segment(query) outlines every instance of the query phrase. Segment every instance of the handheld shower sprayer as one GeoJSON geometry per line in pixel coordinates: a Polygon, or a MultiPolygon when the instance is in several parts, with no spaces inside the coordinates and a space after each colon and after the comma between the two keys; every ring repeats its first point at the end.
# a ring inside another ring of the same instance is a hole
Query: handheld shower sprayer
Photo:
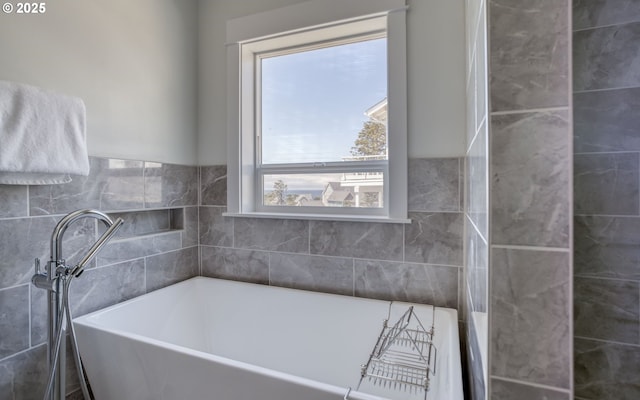
{"type": "Polygon", "coordinates": [[[93,245],[79,263],[71,269],[71,274],[77,277],[84,271],[84,267],[94,258],[102,248],[120,228],[124,222],[122,218],[117,218],[113,223],[102,235],[93,245]]]}

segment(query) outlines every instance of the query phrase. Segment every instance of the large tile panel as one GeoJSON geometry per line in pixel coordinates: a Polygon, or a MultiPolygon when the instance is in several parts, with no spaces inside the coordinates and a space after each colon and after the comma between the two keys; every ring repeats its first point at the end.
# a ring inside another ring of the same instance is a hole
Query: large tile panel
{"type": "Polygon", "coordinates": [[[145,267],[144,260],[135,260],[105,267],[88,270],[71,283],[69,299],[73,316],[76,317],[136,297],[145,293],[145,267]]]}
{"type": "Polygon", "coordinates": [[[200,188],[200,193],[201,205],[222,206],[226,206],[227,202],[227,167],[223,165],[221,166],[206,166],[200,167],[200,177],[201,181],[200,188]]]}
{"type": "Polygon", "coordinates": [[[569,129],[569,120],[566,110],[565,111],[539,112],[493,116],[492,121],[492,181],[491,185],[493,222],[491,228],[493,244],[525,245],[559,247],[569,247],[569,234],[571,209],[570,192],[571,159],[568,133],[569,129]]]}
{"type": "Polygon", "coordinates": [[[193,277],[199,275],[199,255],[198,246],[148,257],[146,260],[146,288],[147,292],[162,288],[170,285],[193,277]]]}
{"type": "Polygon", "coordinates": [[[573,85],[574,91],[578,91],[615,88],[624,88],[640,86],[640,48],[637,44],[640,40],[640,22],[611,26],[575,32],[573,36],[573,85]]]}
{"type": "Polygon", "coordinates": [[[640,356],[640,347],[575,338],[575,392],[576,398],[585,399],[610,400],[627,400],[640,398],[640,356]]]}
{"type": "Polygon", "coordinates": [[[492,392],[490,396],[491,400],[512,400],[516,399],[521,400],[572,400],[568,392],[557,391],[549,388],[530,386],[522,383],[506,381],[498,379],[491,379],[491,386],[492,392]]]}
{"type": "Polygon", "coordinates": [[[286,219],[239,218],[233,220],[234,226],[234,246],[238,248],[261,250],[279,251],[297,253],[309,253],[309,221],[286,219]]]}
{"type": "MultiPolygon", "coordinates": [[[[70,285],[70,306],[74,318],[129,299],[145,293],[145,267],[143,259],[121,263],[99,268],[94,268],[87,270],[79,277],[74,279],[70,285]]],[[[47,338],[47,301],[46,290],[32,288],[31,293],[31,336],[32,346],[45,342],[47,338]]]]}
{"type": "Polygon", "coordinates": [[[162,207],[194,206],[198,205],[198,168],[189,166],[150,162],[144,162],[144,184],[145,208],[162,207]]]}
{"type": "Polygon", "coordinates": [[[640,217],[577,216],[574,224],[575,276],[586,277],[614,278],[640,281],[640,249],[638,245],[640,241],[640,217]]]}
{"type": "Polygon", "coordinates": [[[574,93],[574,149],[575,153],[592,152],[623,151],[640,151],[640,136],[637,131],[640,124],[640,88],[619,89],[574,93]]]}
{"type": "Polygon", "coordinates": [[[97,256],[97,266],[113,264],[175,250],[182,248],[182,236],[180,231],[171,231],[169,232],[130,238],[121,240],[115,240],[107,244],[97,256]]]}
{"type": "Polygon", "coordinates": [[[224,207],[207,207],[203,206],[199,208],[200,244],[211,246],[229,247],[233,246],[234,218],[221,216],[227,209],[224,207]]]}
{"type": "Polygon", "coordinates": [[[49,258],[51,233],[55,225],[54,218],[32,218],[5,220],[0,220],[0,240],[3,250],[0,259],[0,289],[20,284],[29,283],[34,271],[34,259],[37,257],[41,259],[43,268],[49,258]]]}
{"type": "Polygon", "coordinates": [[[402,261],[403,237],[403,226],[399,224],[355,222],[310,221],[310,254],[333,256],[402,261]]]}
{"type": "Polygon", "coordinates": [[[498,248],[492,247],[492,274],[491,309],[490,324],[492,333],[490,346],[491,374],[498,377],[561,388],[570,389],[571,354],[571,294],[570,290],[571,270],[568,252],[555,252],[498,248]]]}
{"type": "Polygon", "coordinates": [[[569,79],[568,14],[569,1],[560,1],[536,0],[523,2],[519,0],[488,0],[489,4],[490,36],[490,70],[491,103],[492,111],[503,111],[565,106],[569,105],[569,79]]]}
{"type": "Polygon", "coordinates": [[[410,213],[411,225],[405,225],[405,257],[404,261],[413,262],[459,266],[463,263],[462,251],[463,213],[410,213]]]}
{"type": "Polygon", "coordinates": [[[640,282],[576,277],[574,281],[574,333],[578,336],[640,345],[640,282]]]}
{"type": "Polygon", "coordinates": [[[24,285],[16,287],[0,290],[0,359],[4,358],[10,355],[29,348],[29,310],[27,306],[29,303],[29,289],[28,285],[24,285]]]}
{"type": "Polygon", "coordinates": [[[353,278],[354,274],[353,259],[333,257],[314,256],[280,253],[270,253],[270,284],[278,286],[346,295],[353,295],[353,278]]]}
{"type": "Polygon", "coordinates": [[[636,0],[573,0],[573,29],[575,30],[624,23],[636,21],[640,21],[640,3],[636,0]]]}
{"type": "Polygon", "coordinates": [[[428,159],[410,159],[408,165],[408,179],[409,183],[408,198],[408,209],[411,211],[460,211],[460,185],[459,181],[460,175],[460,160],[457,158],[432,158],[428,159]]]}
{"type": "Polygon", "coordinates": [[[182,247],[188,247],[197,246],[199,243],[199,207],[185,207],[184,211],[181,215],[182,219],[178,225],[182,227],[182,247]]]}
{"type": "Polygon", "coordinates": [[[640,211],[640,153],[608,153],[604,154],[574,154],[574,213],[579,214],[632,215],[638,215],[640,211]]]}
{"type": "Polygon", "coordinates": [[[269,284],[269,253],[261,251],[203,246],[201,246],[201,267],[203,276],[264,284],[269,284]]]}
{"type": "Polygon", "coordinates": [[[355,296],[396,301],[402,301],[420,303],[452,308],[458,308],[458,276],[459,268],[455,267],[403,263],[369,260],[355,260],[355,296]]]}
{"type": "Polygon", "coordinates": [[[107,210],[141,209],[144,203],[143,170],[141,161],[131,161],[90,157],[90,172],[88,176],[74,176],[72,182],[66,184],[54,185],[30,186],[29,197],[30,215],[64,214],[79,209],[93,208],[107,210]]]}
{"type": "Polygon", "coordinates": [[[47,355],[46,357],[47,350],[45,344],[1,361],[0,362],[0,400],[41,400],[43,396],[48,376],[47,355]]]}
{"type": "Polygon", "coordinates": [[[20,217],[28,215],[28,195],[27,186],[0,185],[0,218],[20,217]]]}

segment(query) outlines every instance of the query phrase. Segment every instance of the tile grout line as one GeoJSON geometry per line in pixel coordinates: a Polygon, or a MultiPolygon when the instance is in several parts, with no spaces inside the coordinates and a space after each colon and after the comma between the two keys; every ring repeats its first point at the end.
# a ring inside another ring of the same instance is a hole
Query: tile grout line
{"type": "Polygon", "coordinates": [[[28,309],[28,348],[30,349],[32,346],[32,331],[33,327],[32,326],[32,298],[31,300],[32,290],[31,285],[28,285],[28,289],[27,293],[28,297],[27,305],[28,309]]]}
{"type": "Polygon", "coordinates": [[[307,224],[308,232],[307,230],[308,237],[307,250],[307,254],[311,255],[311,239],[312,221],[308,221],[307,224]]]}
{"type": "Polygon", "coordinates": [[[48,343],[44,342],[43,342],[31,348],[24,349],[15,353],[9,355],[3,358],[0,358],[0,364],[12,358],[29,352],[33,350],[43,346],[46,347],[48,343]]]}
{"type": "Polygon", "coordinates": [[[585,217],[606,218],[627,219],[639,219],[640,215],[635,215],[613,214],[574,214],[574,217],[585,217]]]}
{"type": "Polygon", "coordinates": [[[488,377],[492,380],[497,380],[521,385],[526,386],[535,387],[541,389],[550,390],[558,392],[566,393],[567,394],[571,394],[571,390],[569,389],[560,388],[543,384],[532,382],[524,381],[516,379],[505,377],[495,375],[491,375],[488,377]]]}
{"type": "Polygon", "coordinates": [[[525,245],[519,245],[497,244],[491,244],[491,247],[499,249],[516,250],[536,251],[557,252],[571,253],[571,249],[567,247],[568,248],[556,247],[537,246],[525,245]]]}
{"type": "Polygon", "coordinates": [[[407,227],[408,226],[404,225],[402,227],[402,255],[401,262],[405,263],[406,261],[406,231],[407,227]]]}
{"type": "Polygon", "coordinates": [[[594,155],[592,156],[599,155],[607,155],[628,154],[636,154],[640,153],[640,150],[610,150],[608,151],[592,151],[574,152],[573,155],[577,155],[581,156],[588,155],[594,155]]]}
{"type": "Polygon", "coordinates": [[[203,167],[199,166],[197,167],[198,177],[198,197],[196,213],[196,232],[197,236],[198,256],[198,272],[199,276],[203,276],[202,259],[201,237],[200,233],[201,231],[200,220],[200,211],[203,203],[202,198],[202,171],[203,167]]]}
{"type": "Polygon", "coordinates": [[[268,279],[267,279],[269,287],[270,286],[272,286],[271,271],[271,267],[272,255],[270,251],[267,251],[267,265],[268,279]]]}
{"type": "Polygon", "coordinates": [[[355,260],[353,257],[351,261],[352,265],[352,296],[355,297],[356,295],[356,284],[355,279],[356,281],[356,275],[355,260]]]}
{"type": "Polygon", "coordinates": [[[587,94],[592,93],[605,92],[623,90],[629,90],[640,89],[640,85],[635,85],[637,86],[628,86],[612,87],[593,89],[587,89],[574,91],[573,94],[587,94]]]}
{"type": "Polygon", "coordinates": [[[25,214],[28,218],[30,215],[30,185],[27,185],[26,188],[26,214],[25,214]]]}
{"type": "Polygon", "coordinates": [[[143,283],[143,287],[144,293],[148,293],[147,278],[148,271],[147,270],[147,257],[144,257],[142,258],[144,271],[143,283]]]}
{"type": "Polygon", "coordinates": [[[571,172],[568,177],[567,197],[569,218],[568,222],[569,236],[568,244],[569,250],[568,256],[569,270],[568,295],[570,300],[568,306],[568,340],[570,345],[569,352],[570,361],[569,364],[569,380],[568,384],[570,396],[575,396],[575,350],[573,345],[575,332],[575,319],[573,302],[575,298],[574,279],[574,262],[575,252],[574,245],[575,241],[574,232],[575,219],[573,214],[575,201],[574,196],[575,180],[574,165],[575,151],[574,128],[575,124],[574,117],[575,113],[574,102],[574,86],[573,59],[574,37],[572,32],[573,24],[572,0],[567,5],[569,10],[566,21],[567,25],[566,31],[568,46],[568,64],[567,68],[568,80],[568,94],[567,92],[569,106],[568,117],[569,125],[566,139],[568,146],[568,167],[571,172]]]}
{"type": "Polygon", "coordinates": [[[631,21],[619,22],[608,24],[582,28],[576,29],[570,32],[571,33],[575,34],[576,33],[592,30],[604,29],[618,27],[621,25],[626,25],[631,24],[640,23],[640,20],[633,20],[631,21]]]}
{"type": "Polygon", "coordinates": [[[597,338],[585,337],[587,336],[574,335],[574,339],[575,338],[582,340],[590,341],[595,342],[619,346],[626,346],[640,349],[640,344],[636,344],[616,341],[609,340],[597,338]]]}
{"type": "Polygon", "coordinates": [[[564,106],[548,107],[520,109],[515,110],[495,111],[490,111],[490,116],[516,115],[521,114],[527,114],[540,113],[562,111],[571,111],[568,105],[564,106]]]}
{"type": "Polygon", "coordinates": [[[6,290],[9,290],[32,284],[29,282],[22,282],[24,283],[19,283],[14,285],[0,288],[0,292],[2,292],[6,290]]]}

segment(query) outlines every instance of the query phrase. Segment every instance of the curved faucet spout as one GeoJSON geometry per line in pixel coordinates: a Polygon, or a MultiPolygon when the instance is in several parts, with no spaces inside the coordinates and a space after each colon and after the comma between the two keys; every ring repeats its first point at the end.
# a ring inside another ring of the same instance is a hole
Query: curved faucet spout
{"type": "Polygon", "coordinates": [[[51,239],[51,261],[56,262],[62,260],[62,239],[68,227],[77,220],[85,218],[92,218],[97,219],[103,222],[107,228],[111,227],[115,223],[109,216],[102,212],[90,209],[85,209],[83,210],[78,210],[70,213],[60,220],[53,231],[51,239]]]}

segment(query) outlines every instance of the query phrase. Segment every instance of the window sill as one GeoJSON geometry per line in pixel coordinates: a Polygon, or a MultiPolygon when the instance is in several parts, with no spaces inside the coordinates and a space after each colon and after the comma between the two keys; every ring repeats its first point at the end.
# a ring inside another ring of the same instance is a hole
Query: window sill
{"type": "Polygon", "coordinates": [[[410,224],[411,220],[407,218],[394,218],[378,216],[339,215],[335,214],[328,214],[324,215],[312,214],[273,213],[261,212],[251,212],[249,213],[223,213],[223,217],[242,218],[289,219],[304,220],[336,221],[345,222],[363,222],[386,223],[395,223],[410,224]]]}

